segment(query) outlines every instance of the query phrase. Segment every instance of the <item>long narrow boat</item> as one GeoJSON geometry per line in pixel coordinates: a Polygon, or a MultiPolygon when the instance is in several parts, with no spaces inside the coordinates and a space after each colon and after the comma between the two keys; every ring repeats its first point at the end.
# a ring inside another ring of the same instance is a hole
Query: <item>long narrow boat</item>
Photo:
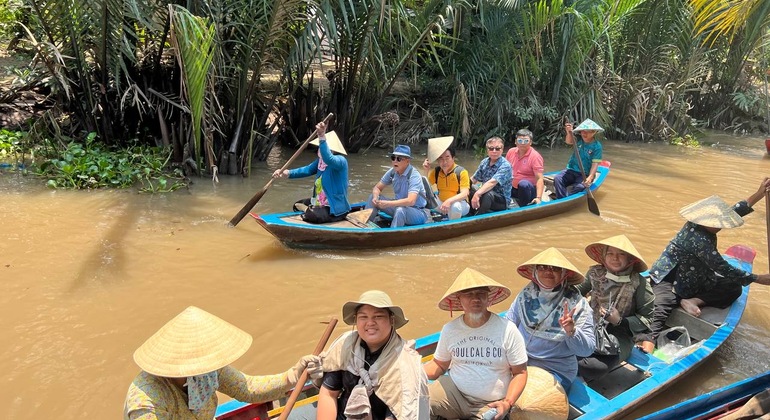
{"type": "MultiPolygon", "coordinates": [[[[299,212],[293,212],[252,215],[260,225],[287,246],[294,248],[334,248],[367,249],[410,245],[438,241],[485,230],[499,228],[559,214],[576,207],[586,206],[585,191],[560,199],[556,199],[536,205],[510,209],[476,216],[466,217],[451,221],[447,220],[420,225],[395,228],[359,227],[347,220],[328,224],[310,224],[301,220],[299,212]]],[[[610,163],[605,161],[599,166],[595,182],[591,185],[591,191],[596,191],[605,181],[609,173],[610,163]]],[[[547,179],[557,173],[546,174],[547,179]]]]}
{"type": "Polygon", "coordinates": [[[640,418],[639,420],[695,420],[716,419],[737,411],[747,403],[751,398],[760,393],[770,390],[770,370],[763,373],[729,385],[640,418]]]}
{"type": "MultiPolygon", "coordinates": [[[[628,360],[600,379],[587,383],[580,378],[575,381],[569,390],[570,419],[616,419],[622,417],[669,386],[709,358],[729,337],[739,322],[746,305],[749,289],[746,285],[741,295],[729,308],[721,309],[707,307],[702,309],[701,318],[695,318],[677,307],[667,321],[668,327],[685,327],[692,341],[692,345],[677,353],[678,357],[668,360],[653,354],[647,354],[634,347],[628,360]]],[[[264,404],[248,404],[232,401],[220,406],[217,412],[217,420],[246,420],[271,418],[282,412],[281,401],[264,404]]],[[[725,257],[732,265],[750,272],[756,251],[740,244],[726,250],[725,257]]],[[[435,333],[416,340],[416,349],[428,359],[434,353],[440,334],[435,333]]],[[[309,409],[310,415],[317,397],[311,395],[297,404],[309,409]]],[[[308,387],[308,393],[314,392],[308,387]]]]}

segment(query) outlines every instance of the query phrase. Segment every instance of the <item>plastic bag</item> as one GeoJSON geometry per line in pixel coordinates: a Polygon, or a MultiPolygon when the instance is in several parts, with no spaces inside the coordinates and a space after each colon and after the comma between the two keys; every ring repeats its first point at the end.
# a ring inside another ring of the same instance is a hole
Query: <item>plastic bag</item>
{"type": "Polygon", "coordinates": [[[688,348],[691,344],[690,336],[686,328],[682,326],[677,326],[665,330],[660,333],[657,339],[657,348],[656,353],[660,353],[660,354],[664,360],[671,361],[678,359],[688,348]]]}

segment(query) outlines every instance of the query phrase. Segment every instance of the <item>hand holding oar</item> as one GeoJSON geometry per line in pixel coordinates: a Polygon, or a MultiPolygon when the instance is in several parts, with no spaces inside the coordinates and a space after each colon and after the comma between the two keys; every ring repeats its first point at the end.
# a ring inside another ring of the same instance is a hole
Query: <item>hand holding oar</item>
{"type": "MultiPolygon", "coordinates": [[[[286,403],[280,415],[279,420],[285,420],[287,419],[303,388],[308,378],[308,374],[307,370],[303,370],[297,383],[286,403]]],[[[313,353],[313,355],[319,355],[325,347],[336,325],[337,321],[336,317],[332,317],[329,322],[329,324],[324,332],[313,353]]]]}
{"type": "MultiPolygon", "coordinates": [[[[236,226],[261,199],[262,197],[272,184],[275,178],[271,178],[263,188],[255,194],[237,214],[233,217],[229,223],[230,228],[236,226]]],[[[315,137],[317,133],[317,129],[316,129],[287,161],[279,170],[281,172],[288,168],[291,163],[295,160],[315,137]]],[[[329,120],[334,116],[330,112],[322,122],[327,126],[329,125],[329,120]]]]}
{"type": "MultiPolygon", "coordinates": [[[[587,178],[587,175],[584,168],[577,146],[577,140],[576,136],[572,133],[572,123],[565,123],[565,131],[568,124],[570,129],[566,131],[567,136],[572,136],[572,142],[574,154],[578,164],[582,176],[583,176],[584,183],[587,178]]],[[[600,217],[600,212],[596,201],[589,186],[586,186],[585,188],[588,207],[591,212],[596,215],[600,217]]]]}

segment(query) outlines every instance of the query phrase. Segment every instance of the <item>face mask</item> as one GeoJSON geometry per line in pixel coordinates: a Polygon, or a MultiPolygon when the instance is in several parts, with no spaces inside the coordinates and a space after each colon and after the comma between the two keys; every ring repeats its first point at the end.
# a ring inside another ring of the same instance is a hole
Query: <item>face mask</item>
{"type": "Polygon", "coordinates": [[[188,408],[192,411],[196,411],[202,409],[206,403],[215,393],[219,386],[217,370],[209,373],[192,377],[188,377],[186,385],[188,390],[188,408]]]}

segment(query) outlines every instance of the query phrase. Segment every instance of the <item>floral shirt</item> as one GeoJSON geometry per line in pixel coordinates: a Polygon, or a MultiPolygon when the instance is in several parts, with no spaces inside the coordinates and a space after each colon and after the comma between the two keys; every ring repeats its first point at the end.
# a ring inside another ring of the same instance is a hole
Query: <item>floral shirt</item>
{"type": "MultiPolygon", "coordinates": [[[[717,276],[745,285],[755,281],[757,276],[733,266],[723,258],[717,248],[717,235],[708,231],[701,226],[688,221],[665,249],[662,254],[650,269],[650,275],[654,283],[658,283],[662,281],[673,272],[674,276],[670,279],[673,284],[674,292],[680,297],[685,299],[694,297],[699,293],[713,287],[717,282],[717,276]]],[[[733,209],[742,217],[754,211],[745,200],[734,205],[733,209]]]]}
{"type": "Polygon", "coordinates": [[[510,163],[505,159],[501,157],[494,164],[490,165],[490,160],[488,156],[482,160],[472,178],[479,182],[485,183],[491,179],[495,179],[498,184],[493,187],[492,191],[504,197],[506,203],[510,202],[511,197],[512,173],[512,168],[510,163]]]}
{"type": "MultiPolygon", "coordinates": [[[[202,409],[193,412],[188,407],[188,395],[166,378],[156,376],[143,371],[137,376],[129,387],[124,406],[124,420],[210,420],[214,418],[219,401],[215,392],[202,409]]],[[[241,401],[255,403],[275,400],[285,395],[287,387],[287,378],[285,373],[275,375],[257,376],[245,375],[233,367],[227,366],[217,371],[219,386],[218,391],[241,401]]]]}

